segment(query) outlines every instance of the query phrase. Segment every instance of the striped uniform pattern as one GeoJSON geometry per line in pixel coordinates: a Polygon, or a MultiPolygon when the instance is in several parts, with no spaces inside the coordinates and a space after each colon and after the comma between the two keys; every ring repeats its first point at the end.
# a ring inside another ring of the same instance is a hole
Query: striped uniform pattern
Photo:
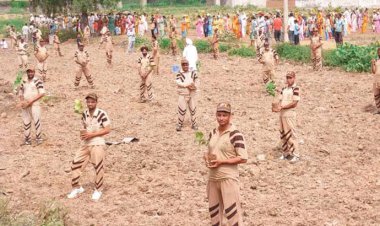
{"type": "MultiPolygon", "coordinates": [[[[79,66],[76,71],[76,75],[74,84],[75,86],[79,86],[82,75],[82,73],[84,74],[86,78],[88,83],[90,86],[94,86],[93,80],[89,70],[87,63],[85,66],[77,65],[79,66]]],[[[89,56],[88,52],[86,50],[82,51],[76,50],[75,54],[74,56],[76,61],[83,63],[84,63],[88,62],[89,56]]]]}
{"type": "MultiPolygon", "coordinates": [[[[24,127],[24,133],[25,141],[30,142],[31,140],[31,128],[32,122],[33,120],[34,124],[36,132],[36,139],[41,139],[42,137],[41,126],[41,114],[40,107],[38,103],[34,103],[32,106],[22,110],[22,116],[24,127]]],[[[28,96],[30,98],[30,94],[24,92],[29,92],[26,90],[38,90],[38,93],[43,93],[45,92],[43,83],[40,79],[36,78],[34,78],[28,85],[26,81],[25,81],[21,84],[20,91],[20,95],[28,96]],[[26,88],[26,86],[31,86],[31,88],[26,88]]],[[[37,93],[35,93],[31,95],[36,95],[37,93]]]]}
{"type": "MultiPolygon", "coordinates": [[[[296,125],[295,120],[295,116],[289,116],[288,114],[288,116],[280,118],[280,134],[282,142],[282,150],[283,154],[285,157],[290,156],[292,156],[296,149],[296,141],[294,136],[295,126],[296,125]]],[[[300,92],[299,87],[295,86],[292,87],[292,95],[298,97],[292,99],[298,99],[300,92]]],[[[281,95],[283,95],[284,89],[286,88],[282,88],[281,95]]]]}
{"type": "MultiPolygon", "coordinates": [[[[196,119],[196,109],[197,111],[195,96],[189,95],[181,95],[180,93],[178,103],[178,125],[183,126],[187,108],[189,108],[190,112],[192,128],[197,126],[196,119]]],[[[185,76],[182,72],[176,75],[176,80],[183,83],[185,80],[185,76]]],[[[198,75],[197,75],[196,71],[192,71],[191,74],[191,78],[194,83],[196,83],[198,79],[198,75]]]]}
{"type": "MultiPolygon", "coordinates": [[[[151,73],[148,75],[147,75],[145,79],[141,79],[140,86],[140,98],[141,100],[145,100],[145,93],[147,93],[148,97],[148,98],[146,99],[151,100],[153,99],[153,95],[151,77],[151,73]]],[[[150,70],[151,66],[154,65],[154,58],[149,55],[145,56],[147,57],[140,56],[138,60],[138,63],[142,69],[143,72],[150,70]]]]}
{"type": "MultiPolygon", "coordinates": [[[[104,148],[104,138],[100,137],[95,137],[83,145],[81,149],[77,151],[77,152],[73,160],[71,169],[73,174],[71,183],[73,188],[80,187],[79,182],[81,174],[89,162],[91,162],[95,170],[95,189],[100,190],[103,184],[105,151],[104,148]]],[[[104,128],[110,124],[110,119],[105,111],[97,108],[94,113],[91,117],[88,110],[82,113],[82,122],[85,128],[87,128],[91,126],[94,131],[104,128]]]]}

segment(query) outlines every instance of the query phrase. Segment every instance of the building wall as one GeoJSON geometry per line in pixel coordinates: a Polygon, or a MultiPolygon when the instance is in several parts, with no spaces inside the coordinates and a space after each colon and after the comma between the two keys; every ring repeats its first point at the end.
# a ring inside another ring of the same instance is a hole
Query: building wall
{"type": "Polygon", "coordinates": [[[230,6],[233,7],[239,5],[254,5],[260,7],[266,7],[266,1],[268,0],[221,0],[221,4],[225,3],[226,6],[230,6]]]}
{"type": "MultiPolygon", "coordinates": [[[[374,8],[372,7],[380,8],[380,0],[289,0],[289,8],[291,9],[295,7],[327,7],[330,5],[333,7],[363,7],[374,8]]],[[[283,0],[207,0],[208,5],[213,5],[217,2],[220,2],[220,5],[232,6],[233,7],[239,5],[254,5],[259,7],[278,8],[283,8],[283,0]]]]}
{"type": "Polygon", "coordinates": [[[376,8],[380,7],[380,0],[296,0],[296,7],[327,7],[330,5],[333,7],[369,7],[367,8],[376,7],[376,8]]]}

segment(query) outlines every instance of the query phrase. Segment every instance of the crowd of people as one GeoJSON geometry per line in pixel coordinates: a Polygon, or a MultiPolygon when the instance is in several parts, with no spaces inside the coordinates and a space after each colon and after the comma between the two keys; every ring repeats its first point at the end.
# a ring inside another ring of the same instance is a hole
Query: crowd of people
{"type": "MultiPolygon", "coordinates": [[[[115,15],[102,15],[90,14],[85,21],[76,16],[69,16],[52,18],[31,16],[29,25],[18,34],[13,26],[9,28],[12,49],[16,50],[19,62],[19,68],[26,71],[26,76],[17,90],[20,100],[19,105],[22,109],[22,116],[24,127],[24,145],[32,145],[31,130],[33,122],[36,132],[36,144],[42,144],[41,111],[38,101],[45,95],[44,84],[48,81],[47,68],[47,61],[49,54],[39,27],[48,26],[53,37],[54,51],[57,56],[62,56],[59,37],[56,32],[62,29],[75,29],[83,34],[78,37],[78,47],[74,54],[74,61],[77,66],[74,87],[79,87],[82,74],[84,74],[90,87],[96,89],[89,67],[90,55],[84,48],[91,48],[90,40],[91,36],[101,35],[98,48],[105,48],[108,65],[112,65],[113,35],[128,35],[129,41],[128,53],[133,51],[133,42],[136,35],[144,36],[148,32],[152,39],[152,54],[146,46],[141,47],[141,56],[136,60],[138,64],[138,74],[141,78],[139,102],[144,103],[154,100],[153,85],[153,74],[159,75],[160,53],[157,37],[170,36],[173,55],[177,54],[177,28],[178,22],[174,16],[166,17],[159,14],[151,16],[149,20],[146,14],[127,13],[115,15]],[[37,60],[37,75],[35,66],[28,62],[28,39],[34,42],[34,55],[37,60]]],[[[232,107],[228,102],[222,102],[216,106],[216,119],[219,126],[210,132],[208,142],[209,147],[204,156],[205,163],[210,172],[207,193],[209,204],[209,209],[212,225],[221,225],[225,214],[230,225],[243,225],[242,214],[239,198],[239,174],[236,166],[246,162],[248,158],[244,136],[231,122],[232,107]]],[[[260,13],[250,16],[240,12],[235,15],[198,16],[194,24],[197,38],[211,36],[215,59],[218,59],[218,47],[219,35],[229,31],[242,39],[248,36],[257,47],[258,62],[262,64],[263,84],[276,83],[274,69],[279,60],[278,54],[270,46],[270,40],[273,32],[276,41],[280,41],[283,35],[281,15],[278,11],[275,15],[260,13]]],[[[74,198],[85,191],[79,182],[81,173],[89,161],[95,166],[95,186],[92,199],[96,201],[101,198],[104,178],[105,144],[104,136],[111,131],[111,121],[106,112],[97,107],[98,99],[96,92],[92,91],[85,97],[87,108],[82,114],[83,128],[80,132],[80,138],[83,142],[81,147],[76,153],[72,163],[72,189],[67,198],[74,198]]],[[[322,37],[331,38],[330,34],[340,38],[349,32],[356,32],[359,28],[363,33],[368,25],[368,11],[353,10],[348,12],[324,15],[322,11],[308,17],[291,13],[289,19],[289,38],[292,43],[297,44],[306,37],[310,37],[310,45],[314,70],[320,70],[322,66],[322,37]],[[352,17],[358,14],[363,15],[361,20],[352,17]]],[[[198,130],[196,115],[197,104],[196,100],[200,77],[197,68],[198,54],[196,49],[188,35],[188,30],[191,26],[190,18],[185,15],[179,23],[182,38],[186,39],[186,46],[182,54],[181,69],[175,73],[178,96],[178,121],[175,131],[182,132],[187,108],[190,112],[192,130],[198,130]]],[[[298,141],[296,130],[296,110],[300,99],[300,88],[296,83],[296,74],[292,70],[285,74],[286,86],[278,90],[280,100],[272,105],[272,111],[280,113],[280,138],[282,142],[282,152],[281,159],[294,163],[300,159],[297,153],[298,141]]],[[[374,92],[376,105],[380,114],[380,59],[372,60],[372,71],[375,75],[374,92]]],[[[375,31],[380,33],[380,14],[373,15],[375,31]]]]}

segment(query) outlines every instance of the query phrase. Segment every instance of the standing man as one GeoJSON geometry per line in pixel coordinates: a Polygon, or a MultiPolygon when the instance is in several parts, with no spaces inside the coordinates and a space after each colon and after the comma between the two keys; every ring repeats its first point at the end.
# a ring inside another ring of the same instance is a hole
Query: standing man
{"type": "Polygon", "coordinates": [[[58,54],[61,58],[63,56],[60,49],[60,45],[61,43],[58,35],[58,31],[55,31],[55,33],[53,38],[54,48],[57,56],[58,54]]]}
{"type": "Polygon", "coordinates": [[[78,43],[78,50],[76,50],[74,60],[75,58],[75,62],[77,65],[76,76],[74,84],[76,88],[77,86],[78,88],[81,79],[82,73],[84,74],[91,88],[94,88],[94,85],[93,80],[88,67],[89,60],[89,56],[88,52],[84,50],[84,44],[82,43],[78,43]]]}
{"type": "Polygon", "coordinates": [[[20,100],[20,105],[22,109],[22,118],[24,126],[24,134],[25,140],[23,144],[26,145],[31,145],[31,125],[33,120],[35,126],[36,132],[36,140],[37,144],[42,144],[41,121],[41,111],[39,103],[39,99],[41,99],[45,94],[43,82],[39,79],[34,77],[35,75],[35,68],[33,65],[29,64],[26,71],[27,73],[27,79],[23,81],[18,92],[20,100]]]}
{"type": "Polygon", "coordinates": [[[132,25],[131,25],[127,28],[128,44],[128,53],[132,53],[134,50],[134,46],[136,37],[135,28],[132,23],[132,25]]]}
{"type": "Polygon", "coordinates": [[[45,46],[45,43],[43,39],[40,39],[39,43],[41,44],[37,45],[36,45],[34,54],[38,61],[37,66],[37,67],[39,74],[44,82],[46,81],[47,69],[47,62],[46,62],[49,55],[45,46]]]}
{"type": "Polygon", "coordinates": [[[313,69],[314,71],[318,71],[322,69],[322,47],[323,43],[322,42],[322,38],[318,33],[318,29],[314,27],[313,29],[313,33],[310,39],[311,40],[310,45],[312,55],[313,69]]]}
{"type": "Polygon", "coordinates": [[[80,149],[76,153],[72,163],[72,177],[71,184],[73,189],[67,197],[70,199],[78,196],[79,194],[84,192],[83,186],[80,186],[79,181],[81,174],[89,162],[93,164],[95,171],[95,189],[92,195],[92,200],[97,201],[99,200],[102,194],[101,188],[103,184],[105,152],[104,148],[105,144],[105,140],[103,136],[110,133],[110,119],[105,111],[98,108],[97,107],[98,96],[94,93],[90,93],[85,97],[88,109],[82,113],[82,122],[84,129],[80,131],[80,137],[83,142],[80,149]]]}
{"type": "Polygon", "coordinates": [[[343,44],[343,34],[342,34],[344,27],[344,22],[341,17],[341,15],[339,12],[336,17],[334,26],[335,30],[335,37],[336,45],[337,47],[343,44]]]}
{"type": "Polygon", "coordinates": [[[262,30],[263,29],[259,29],[257,39],[255,45],[256,43],[256,52],[259,59],[262,53],[263,53],[264,49],[265,36],[262,30]]]}
{"type": "Polygon", "coordinates": [[[152,83],[151,78],[151,74],[155,65],[154,62],[154,58],[149,55],[148,53],[148,49],[145,45],[140,48],[142,55],[138,60],[139,67],[138,70],[141,79],[140,88],[140,103],[143,103],[147,101],[151,101],[153,98],[152,83]],[[148,96],[148,99],[146,99],[145,94],[146,92],[148,96]]]}
{"type": "Polygon", "coordinates": [[[185,115],[188,107],[190,111],[192,127],[193,131],[198,129],[196,121],[196,94],[199,84],[199,79],[196,71],[189,71],[189,64],[188,60],[184,59],[181,62],[182,70],[176,77],[177,88],[179,96],[178,103],[178,123],[176,129],[177,131],[181,131],[183,126],[185,115]]]}
{"type": "Polygon", "coordinates": [[[105,43],[107,62],[110,66],[112,64],[112,60],[113,44],[114,44],[112,39],[110,31],[109,31],[105,34],[107,35],[102,36],[101,43],[100,41],[99,50],[103,43],[105,43]]]}
{"type": "Polygon", "coordinates": [[[156,36],[152,36],[152,42],[153,56],[155,64],[155,68],[154,71],[156,75],[159,75],[159,63],[160,59],[159,46],[159,42],[158,44],[157,38],[156,36]]]}
{"type": "Polygon", "coordinates": [[[28,51],[28,46],[26,42],[25,42],[23,37],[17,42],[16,46],[17,56],[18,54],[19,67],[20,69],[25,68],[27,67],[28,61],[28,54],[27,49],[28,51]]]}
{"type": "Polygon", "coordinates": [[[273,22],[274,36],[276,42],[280,42],[281,40],[281,34],[282,24],[283,26],[282,22],[282,19],[280,18],[280,14],[278,13],[277,12],[276,17],[273,22]]]}
{"type": "Polygon", "coordinates": [[[212,39],[212,43],[213,53],[214,59],[218,59],[219,53],[219,37],[218,28],[216,28],[212,39]]]}
{"type": "Polygon", "coordinates": [[[291,44],[294,44],[294,35],[295,23],[295,19],[293,13],[290,13],[288,20],[288,29],[287,27],[288,31],[289,41],[291,44]]]}
{"type": "Polygon", "coordinates": [[[25,42],[26,40],[27,42],[29,35],[29,28],[27,24],[26,22],[22,28],[22,34],[25,42]]]}
{"type": "Polygon", "coordinates": [[[296,139],[296,109],[297,105],[300,100],[300,91],[299,87],[295,84],[295,72],[291,71],[286,73],[286,80],[287,86],[282,89],[280,97],[279,96],[280,101],[279,105],[277,109],[272,110],[276,112],[280,112],[280,131],[282,143],[282,156],[279,158],[283,160],[286,159],[293,163],[298,161],[300,158],[293,153],[297,150],[298,145],[296,139]]]}
{"type": "Polygon", "coordinates": [[[177,55],[177,34],[176,29],[177,28],[173,27],[172,26],[171,31],[169,35],[170,41],[170,47],[172,51],[172,55],[175,56],[177,55]]]}
{"type": "Polygon", "coordinates": [[[223,221],[225,215],[228,220],[228,225],[236,225],[243,226],[243,220],[242,218],[243,212],[241,208],[239,190],[239,177],[238,164],[246,163],[248,158],[244,137],[231,122],[231,105],[228,103],[221,103],[217,105],[216,118],[219,126],[211,131],[209,137],[208,151],[204,156],[206,165],[209,169],[209,178],[207,188],[207,193],[209,204],[209,209],[212,225],[226,225],[223,221]]]}
{"type": "Polygon", "coordinates": [[[188,38],[186,38],[186,44],[187,44],[183,51],[183,57],[188,60],[189,64],[189,70],[192,71],[197,70],[197,66],[196,66],[198,59],[198,55],[196,47],[193,44],[192,40],[188,38]]]}
{"type": "Polygon", "coordinates": [[[377,107],[377,112],[374,114],[380,114],[380,48],[378,48],[377,51],[377,59],[373,59],[371,62],[371,66],[372,72],[374,75],[374,81],[373,88],[375,103],[376,109],[377,107]]]}
{"type": "Polygon", "coordinates": [[[269,47],[269,43],[267,40],[264,44],[264,50],[260,56],[261,57],[257,60],[264,66],[262,67],[263,73],[263,78],[264,84],[267,84],[269,82],[274,81],[275,77],[274,72],[274,68],[275,64],[278,64],[279,58],[277,52],[269,47]]]}

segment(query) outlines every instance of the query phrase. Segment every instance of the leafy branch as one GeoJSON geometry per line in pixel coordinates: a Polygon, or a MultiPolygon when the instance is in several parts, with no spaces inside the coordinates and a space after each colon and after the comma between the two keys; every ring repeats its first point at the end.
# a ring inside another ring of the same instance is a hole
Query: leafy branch
{"type": "Polygon", "coordinates": [[[202,146],[203,145],[208,145],[208,140],[204,138],[206,137],[204,136],[203,132],[199,131],[198,131],[196,132],[195,133],[195,141],[198,145],[202,146]]]}
{"type": "Polygon", "coordinates": [[[77,99],[74,101],[74,112],[78,114],[82,114],[83,112],[83,106],[81,100],[77,99]]]}
{"type": "Polygon", "coordinates": [[[274,81],[270,81],[270,82],[266,84],[266,90],[271,96],[275,97],[276,93],[276,83],[275,85],[274,81]]]}

